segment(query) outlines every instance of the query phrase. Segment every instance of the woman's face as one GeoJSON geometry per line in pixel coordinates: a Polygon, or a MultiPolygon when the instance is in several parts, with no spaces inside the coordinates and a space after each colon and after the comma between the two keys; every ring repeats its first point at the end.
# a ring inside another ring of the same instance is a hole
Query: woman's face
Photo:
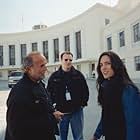
{"type": "Polygon", "coordinates": [[[105,55],[101,57],[100,62],[100,70],[102,74],[105,79],[109,79],[114,75],[114,71],[111,66],[111,61],[109,56],[107,55],[105,55]]]}

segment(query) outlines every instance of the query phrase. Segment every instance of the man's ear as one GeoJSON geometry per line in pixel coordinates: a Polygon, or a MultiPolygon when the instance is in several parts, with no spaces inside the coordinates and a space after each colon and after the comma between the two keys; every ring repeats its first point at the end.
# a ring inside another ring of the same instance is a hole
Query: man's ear
{"type": "Polygon", "coordinates": [[[28,72],[30,69],[30,67],[28,66],[23,70],[26,72],[28,72]]]}

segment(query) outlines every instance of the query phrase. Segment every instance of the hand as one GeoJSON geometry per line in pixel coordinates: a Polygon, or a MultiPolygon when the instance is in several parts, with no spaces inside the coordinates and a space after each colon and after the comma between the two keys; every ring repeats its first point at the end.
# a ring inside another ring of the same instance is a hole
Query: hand
{"type": "Polygon", "coordinates": [[[61,117],[64,116],[64,113],[63,113],[59,111],[55,111],[53,114],[58,121],[59,121],[63,118],[61,117]]]}

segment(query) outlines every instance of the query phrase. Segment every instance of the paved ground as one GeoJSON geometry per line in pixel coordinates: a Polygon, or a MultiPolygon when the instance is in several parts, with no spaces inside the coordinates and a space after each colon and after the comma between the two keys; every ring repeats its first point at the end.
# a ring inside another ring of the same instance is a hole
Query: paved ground
{"type": "Polygon", "coordinates": [[[6,111],[6,104],[5,106],[6,102],[6,101],[8,93],[7,92],[9,91],[2,91],[4,90],[0,91],[0,140],[3,140],[5,127],[6,121],[5,123],[6,113],[5,114],[6,111]]]}
{"type": "MultiPolygon", "coordinates": [[[[89,103],[88,108],[87,106],[84,110],[85,118],[85,127],[84,132],[85,140],[89,140],[91,137],[99,119],[99,115],[100,107],[98,107],[96,100],[97,93],[96,90],[95,85],[95,81],[93,80],[87,80],[90,92],[90,96],[89,103]]],[[[6,125],[5,119],[6,115],[5,116],[6,108],[6,101],[9,91],[10,91],[7,86],[7,81],[0,81],[0,140],[3,140],[5,127],[6,125]]],[[[72,138],[71,129],[69,133],[69,139],[67,140],[72,140],[72,138]]]]}
{"type": "MultiPolygon", "coordinates": [[[[85,121],[84,134],[85,140],[90,140],[90,139],[92,136],[95,129],[100,118],[100,108],[97,103],[97,93],[95,85],[95,80],[91,79],[93,80],[87,80],[88,86],[89,86],[90,96],[88,106],[89,107],[85,107],[84,112],[85,117],[85,121]]],[[[7,81],[0,81],[0,140],[3,140],[4,136],[5,129],[6,123],[5,119],[6,117],[6,101],[8,94],[10,90],[7,85],[7,81]]],[[[68,138],[68,140],[73,140],[72,137],[71,130],[70,130],[68,138]]],[[[137,82],[137,84],[139,87],[140,89],[140,82],[137,82]]]]}

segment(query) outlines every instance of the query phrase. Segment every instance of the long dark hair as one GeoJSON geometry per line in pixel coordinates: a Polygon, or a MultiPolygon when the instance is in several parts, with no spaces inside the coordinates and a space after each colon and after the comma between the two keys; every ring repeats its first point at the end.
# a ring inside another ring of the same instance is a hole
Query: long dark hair
{"type": "MultiPolygon", "coordinates": [[[[98,61],[97,68],[98,77],[97,78],[96,85],[99,95],[100,93],[100,89],[99,91],[102,82],[104,81],[104,78],[101,72],[100,65],[101,58],[105,55],[106,55],[110,58],[111,64],[111,66],[114,72],[114,76],[120,77],[119,78],[123,81],[121,81],[124,86],[127,85],[131,85],[135,87],[136,87],[135,85],[130,78],[128,74],[125,66],[119,56],[115,53],[111,51],[106,51],[108,52],[103,52],[100,56],[98,61]]],[[[100,103],[98,99],[99,105],[100,103]]]]}

